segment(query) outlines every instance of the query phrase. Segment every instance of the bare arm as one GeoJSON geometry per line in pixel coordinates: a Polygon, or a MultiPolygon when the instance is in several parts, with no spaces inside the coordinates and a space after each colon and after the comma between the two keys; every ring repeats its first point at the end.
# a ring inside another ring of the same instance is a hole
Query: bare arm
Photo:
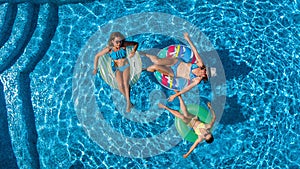
{"type": "Polygon", "coordinates": [[[184,33],[184,38],[186,39],[190,46],[192,50],[195,55],[197,61],[197,65],[200,67],[203,67],[204,65],[204,64],[200,56],[200,55],[197,50],[190,38],[188,34],[189,33],[184,33]]]}
{"type": "Polygon", "coordinates": [[[210,123],[209,122],[210,128],[214,125],[216,118],[215,112],[214,111],[212,107],[210,102],[208,102],[207,105],[209,108],[212,115],[212,119],[210,123]]]}
{"type": "Polygon", "coordinates": [[[169,102],[173,101],[176,97],[184,93],[185,93],[190,90],[194,87],[201,82],[202,78],[203,77],[196,77],[198,78],[194,78],[192,83],[187,86],[179,92],[178,92],[175,94],[169,97],[169,102]]]}
{"type": "Polygon", "coordinates": [[[199,138],[198,136],[198,138],[195,142],[191,147],[189,151],[185,154],[182,156],[185,158],[187,158],[190,154],[196,147],[203,139],[204,138],[199,138]]]}
{"type": "Polygon", "coordinates": [[[94,60],[94,65],[93,74],[96,74],[97,72],[98,62],[99,58],[109,52],[110,49],[107,47],[105,48],[101,51],[96,54],[94,60]]]}
{"type": "Polygon", "coordinates": [[[125,41],[123,45],[126,47],[129,46],[134,46],[130,55],[131,58],[135,53],[137,49],[139,44],[137,42],[131,41],[125,41]]]}

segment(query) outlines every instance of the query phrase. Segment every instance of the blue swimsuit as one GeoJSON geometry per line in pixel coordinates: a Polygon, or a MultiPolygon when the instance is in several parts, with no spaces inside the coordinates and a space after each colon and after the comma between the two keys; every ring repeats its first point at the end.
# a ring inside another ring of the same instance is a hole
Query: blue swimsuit
{"type": "Polygon", "coordinates": [[[111,54],[110,52],[110,57],[114,60],[116,60],[126,58],[126,50],[122,48],[120,50],[116,51],[116,52],[112,50],[111,54]]]}
{"type": "MultiPolygon", "coordinates": [[[[171,67],[172,70],[175,78],[177,75],[177,69],[180,63],[185,61],[182,61],[182,60],[178,58],[178,60],[175,64],[171,66],[171,67]]],[[[191,80],[197,77],[192,71],[193,70],[199,67],[198,66],[198,65],[194,63],[195,64],[192,64],[189,77],[190,77],[190,81],[191,80]]]]}
{"type": "Polygon", "coordinates": [[[110,52],[110,56],[112,59],[112,64],[111,62],[112,70],[114,71],[118,70],[122,72],[128,67],[130,66],[129,63],[123,66],[119,67],[115,67],[114,59],[115,60],[126,58],[126,50],[122,48],[120,50],[116,51],[116,52],[112,50],[111,54],[110,52]]]}
{"type": "Polygon", "coordinates": [[[197,68],[199,68],[197,64],[193,63],[195,64],[192,64],[190,72],[190,80],[191,80],[197,77],[192,71],[193,70],[197,68]]]}

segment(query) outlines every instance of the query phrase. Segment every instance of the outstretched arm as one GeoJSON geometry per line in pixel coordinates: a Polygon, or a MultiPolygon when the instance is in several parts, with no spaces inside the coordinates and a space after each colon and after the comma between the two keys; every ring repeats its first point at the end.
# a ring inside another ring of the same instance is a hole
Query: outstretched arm
{"type": "Polygon", "coordinates": [[[125,41],[123,45],[126,47],[129,46],[134,46],[131,53],[130,52],[130,57],[133,57],[137,49],[139,44],[137,42],[131,41],[125,41]]]}
{"type": "Polygon", "coordinates": [[[184,33],[184,37],[189,44],[192,50],[195,55],[197,61],[197,65],[200,67],[203,67],[204,65],[204,64],[200,56],[200,55],[197,50],[190,38],[188,34],[189,33],[184,33]]]}
{"type": "Polygon", "coordinates": [[[93,74],[96,74],[97,72],[98,62],[99,58],[109,52],[110,49],[107,47],[105,48],[101,51],[95,55],[94,61],[94,65],[93,74]]]}
{"type": "Polygon", "coordinates": [[[179,92],[175,94],[170,96],[168,100],[169,102],[173,101],[176,97],[184,93],[185,93],[190,90],[194,87],[201,82],[202,78],[203,77],[196,77],[198,78],[194,78],[191,84],[190,84],[183,89],[179,92]]]}
{"type": "Polygon", "coordinates": [[[209,124],[211,128],[214,124],[216,119],[216,117],[215,113],[212,107],[210,102],[208,102],[207,105],[209,108],[212,115],[212,119],[210,123],[209,124]]]}
{"type": "Polygon", "coordinates": [[[190,154],[196,147],[203,139],[204,138],[198,138],[195,142],[191,147],[190,149],[187,153],[182,156],[185,158],[187,158],[190,154]]]}

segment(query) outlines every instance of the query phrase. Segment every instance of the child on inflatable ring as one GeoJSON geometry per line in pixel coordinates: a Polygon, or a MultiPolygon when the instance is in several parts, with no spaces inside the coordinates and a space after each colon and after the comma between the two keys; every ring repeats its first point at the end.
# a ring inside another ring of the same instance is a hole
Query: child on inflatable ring
{"type": "MultiPolygon", "coordinates": [[[[159,104],[158,106],[169,111],[176,117],[182,119],[182,121],[192,128],[193,128],[194,132],[198,135],[198,138],[187,153],[182,156],[185,158],[187,158],[190,154],[196,147],[198,144],[204,140],[208,143],[210,144],[211,143],[214,141],[214,138],[210,130],[213,126],[215,122],[216,118],[215,112],[214,111],[212,107],[210,102],[207,103],[208,108],[209,106],[210,111],[212,114],[212,119],[210,123],[208,124],[202,123],[204,122],[199,121],[198,117],[193,115],[188,112],[185,104],[183,100],[181,95],[178,96],[180,103],[180,108],[183,113],[182,115],[179,111],[178,111],[171,109],[168,107],[160,103],[159,104]]],[[[178,91],[175,92],[178,93],[178,91]]]]}

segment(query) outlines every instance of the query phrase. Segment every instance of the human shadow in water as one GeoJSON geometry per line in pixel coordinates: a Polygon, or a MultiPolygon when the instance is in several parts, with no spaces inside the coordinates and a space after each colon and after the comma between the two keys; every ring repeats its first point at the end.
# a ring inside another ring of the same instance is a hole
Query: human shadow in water
{"type": "Polygon", "coordinates": [[[220,121],[220,124],[229,125],[236,124],[242,122],[246,120],[246,117],[243,115],[241,111],[242,107],[238,102],[237,95],[233,95],[232,97],[228,97],[226,98],[226,102],[222,117],[220,121]]]}
{"type": "MultiPolygon", "coordinates": [[[[226,80],[228,82],[241,76],[244,77],[251,71],[253,70],[251,67],[247,66],[244,62],[238,63],[233,60],[229,55],[229,50],[219,50],[221,51],[217,51],[219,55],[221,61],[225,72],[226,80]]],[[[245,121],[247,117],[244,116],[241,111],[242,107],[238,102],[238,99],[236,94],[229,97],[228,95],[226,98],[226,102],[224,110],[222,117],[220,121],[221,124],[227,124],[229,125],[239,123],[245,121]]],[[[227,93],[230,92],[227,89],[227,93]]]]}
{"type": "Polygon", "coordinates": [[[229,50],[217,50],[218,53],[224,69],[225,71],[226,79],[227,81],[231,80],[240,76],[244,76],[248,74],[249,74],[249,72],[253,70],[251,67],[247,66],[245,62],[242,62],[238,63],[232,59],[229,55],[229,50]]]}

